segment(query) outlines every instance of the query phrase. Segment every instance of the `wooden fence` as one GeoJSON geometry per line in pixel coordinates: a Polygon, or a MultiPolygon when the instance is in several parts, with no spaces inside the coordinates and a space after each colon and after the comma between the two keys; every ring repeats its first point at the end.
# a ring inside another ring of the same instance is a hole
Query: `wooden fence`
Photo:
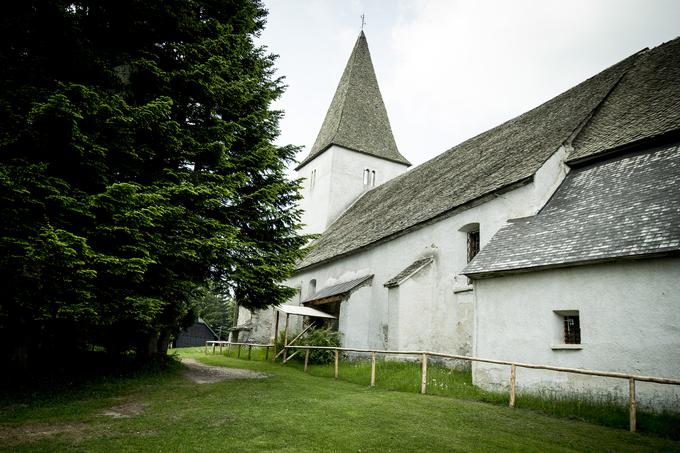
{"type": "MultiPolygon", "coordinates": [[[[288,349],[305,350],[304,371],[308,370],[309,350],[331,350],[335,352],[334,365],[335,378],[339,378],[339,368],[340,352],[358,352],[371,354],[371,370],[370,385],[375,387],[376,367],[376,354],[395,355],[410,355],[420,357],[421,365],[421,393],[425,394],[427,390],[427,373],[428,357],[434,357],[497,364],[510,366],[510,379],[509,406],[514,408],[516,400],[516,368],[538,369],[578,374],[625,379],[629,381],[629,424],[631,433],[637,430],[637,408],[635,382],[650,382],[659,384],[680,385],[680,380],[622,373],[534,364],[499,360],[444,353],[419,351],[400,351],[318,346],[284,346],[283,351],[288,349]]],[[[233,343],[221,341],[206,341],[206,353],[211,342],[215,353],[216,344],[219,344],[221,353],[223,344],[230,345],[238,345],[240,358],[240,346],[250,346],[248,358],[250,358],[250,347],[267,347],[267,356],[270,348],[275,348],[275,345],[267,345],[244,343],[233,343]]],[[[284,362],[293,357],[291,354],[284,362]]]]}

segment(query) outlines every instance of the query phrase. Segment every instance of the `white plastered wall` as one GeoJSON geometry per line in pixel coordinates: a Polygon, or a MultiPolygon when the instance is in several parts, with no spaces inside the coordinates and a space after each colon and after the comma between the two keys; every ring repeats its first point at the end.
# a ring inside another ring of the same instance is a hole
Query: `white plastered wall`
{"type": "Polygon", "coordinates": [[[333,145],[299,170],[298,177],[304,179],[303,188],[303,194],[304,198],[300,204],[303,211],[304,234],[321,233],[366,191],[383,183],[406,171],[407,166],[369,155],[349,150],[339,146],[333,145]],[[363,172],[367,169],[375,172],[375,184],[371,186],[365,186],[363,172]],[[315,169],[314,183],[312,188],[312,173],[315,169]]]}
{"type": "MultiPolygon", "coordinates": [[[[680,379],[680,258],[668,258],[606,263],[509,275],[479,280],[475,284],[477,328],[475,342],[475,356],[504,360],[680,379]],[[578,310],[580,320],[582,349],[558,349],[563,333],[562,320],[555,311],[578,310]]],[[[628,394],[628,382],[623,379],[603,378],[541,370],[517,369],[517,386],[532,391],[555,390],[611,396],[625,402],[628,394]]],[[[638,382],[637,391],[640,407],[647,407],[680,409],[680,387],[638,382]]],[[[508,388],[509,367],[489,364],[475,364],[473,368],[473,383],[489,389],[508,388]]]]}
{"type": "MultiPolygon", "coordinates": [[[[301,293],[288,303],[296,304],[309,296],[309,280],[316,279],[316,290],[371,274],[375,275],[370,286],[362,287],[341,304],[339,328],[344,346],[381,349],[396,347],[400,349],[417,349],[470,355],[472,348],[474,313],[473,291],[466,278],[459,273],[467,265],[466,233],[460,230],[471,223],[480,224],[480,240],[482,248],[509,219],[534,215],[546,202],[562,181],[567,171],[563,163],[564,149],[560,148],[537,172],[532,182],[513,190],[491,198],[486,202],[361,252],[298,272],[287,284],[292,287],[301,288],[301,293]],[[418,259],[432,255],[435,261],[396,288],[389,290],[382,285],[418,259]]],[[[257,328],[253,332],[253,339],[262,342],[274,334],[257,328]]],[[[295,319],[290,329],[301,330],[301,320],[295,319]]],[[[261,312],[260,317],[272,316],[270,311],[261,312]]]]}

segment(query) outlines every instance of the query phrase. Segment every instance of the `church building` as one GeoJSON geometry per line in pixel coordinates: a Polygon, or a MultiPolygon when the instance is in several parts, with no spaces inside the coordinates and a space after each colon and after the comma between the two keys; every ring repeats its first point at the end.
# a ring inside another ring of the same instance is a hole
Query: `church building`
{"type": "MultiPolygon", "coordinates": [[[[320,233],[287,285],[299,289],[291,304],[312,307],[338,317],[335,324],[346,347],[451,353],[504,360],[678,378],[680,369],[680,38],[635,54],[539,106],[465,142],[412,169],[397,148],[375,74],[364,32],[360,33],[317,138],[308,156],[296,168],[303,181],[304,233],[320,233]]],[[[582,390],[612,383],[559,373],[524,370],[518,373],[517,386],[532,389],[558,387],[582,390]]],[[[253,313],[240,309],[239,324],[252,341],[270,342],[274,333],[272,309],[253,313]]],[[[474,384],[490,389],[508,387],[507,367],[481,364],[472,366],[474,384]]],[[[641,386],[640,391],[653,405],[680,408],[679,389],[641,386]]],[[[302,330],[302,319],[292,329],[302,330]]]]}

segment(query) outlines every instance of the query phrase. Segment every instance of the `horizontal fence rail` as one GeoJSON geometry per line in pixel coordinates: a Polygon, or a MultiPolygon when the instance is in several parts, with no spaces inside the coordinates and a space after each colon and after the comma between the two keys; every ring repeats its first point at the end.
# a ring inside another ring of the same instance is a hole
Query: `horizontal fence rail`
{"type": "MultiPolygon", "coordinates": [[[[629,401],[630,431],[635,432],[637,428],[636,417],[637,402],[635,392],[635,381],[650,382],[659,384],[680,385],[680,379],[674,379],[614,372],[563,367],[483,358],[478,357],[427,351],[401,351],[322,346],[283,346],[283,352],[289,349],[305,350],[304,372],[308,369],[309,350],[329,350],[335,352],[334,369],[335,378],[339,378],[339,360],[340,352],[371,353],[371,386],[375,386],[375,370],[376,354],[393,355],[408,355],[420,357],[421,365],[421,393],[426,393],[427,387],[427,362],[429,357],[435,357],[503,365],[510,366],[510,385],[509,406],[514,408],[516,399],[516,368],[537,369],[596,376],[625,379],[629,381],[629,401]]],[[[216,345],[220,344],[220,352],[223,345],[229,346],[234,345],[238,346],[265,347],[268,354],[269,348],[275,348],[274,344],[233,343],[226,341],[206,341],[205,349],[207,354],[209,344],[212,344],[214,353],[216,345]]]]}

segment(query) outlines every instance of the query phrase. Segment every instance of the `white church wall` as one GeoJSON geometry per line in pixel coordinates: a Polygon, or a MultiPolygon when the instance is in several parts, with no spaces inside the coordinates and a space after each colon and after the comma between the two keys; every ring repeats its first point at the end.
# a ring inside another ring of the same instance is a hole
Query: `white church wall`
{"type": "MultiPolygon", "coordinates": [[[[680,258],[660,258],[573,267],[516,274],[480,280],[475,283],[476,314],[475,355],[487,358],[674,378],[680,378],[680,258]],[[558,312],[579,313],[582,344],[562,346],[563,321],[558,312]],[[574,346],[581,349],[562,349],[574,346]]],[[[532,390],[558,389],[596,394],[608,394],[625,401],[628,394],[628,382],[622,379],[610,379],[541,370],[517,369],[517,387],[532,390]]],[[[680,409],[680,388],[676,386],[638,383],[637,390],[641,407],[666,407],[680,409]]],[[[473,383],[489,389],[508,387],[509,367],[475,363],[473,367],[473,383]]]]}
{"type": "Polygon", "coordinates": [[[329,215],[329,201],[331,190],[331,177],[333,157],[333,150],[329,149],[317,157],[299,170],[298,177],[303,179],[302,193],[303,197],[300,203],[300,207],[304,212],[302,221],[305,226],[302,231],[303,234],[312,234],[321,232],[327,227],[326,220],[329,215]]]}
{"type": "MultiPolygon", "coordinates": [[[[354,347],[384,349],[387,344],[408,344],[408,338],[415,338],[411,332],[417,328],[425,337],[418,337],[418,349],[464,354],[471,354],[474,317],[474,302],[472,289],[466,276],[459,274],[467,263],[467,235],[460,229],[472,223],[479,223],[482,248],[509,219],[533,215],[540,209],[564,177],[566,171],[561,159],[565,150],[561,148],[541,168],[530,183],[508,192],[492,197],[486,202],[437,221],[389,241],[337,260],[299,271],[287,284],[302,289],[301,295],[288,302],[296,304],[309,297],[309,280],[316,279],[316,290],[371,274],[375,275],[371,286],[362,288],[341,305],[339,327],[344,345],[354,347]],[[418,259],[426,256],[434,256],[436,261],[423,270],[427,278],[421,278],[418,274],[405,282],[398,288],[389,291],[382,285],[418,259]],[[403,313],[396,326],[390,323],[390,306],[387,293],[399,292],[398,304],[403,313]]],[[[340,149],[354,158],[362,154],[340,149]]],[[[266,339],[263,332],[260,337],[257,341],[266,339]]],[[[316,160],[304,167],[313,167],[316,160]]]]}
{"type": "Polygon", "coordinates": [[[303,221],[305,225],[303,234],[320,233],[365,192],[391,179],[404,172],[408,167],[403,164],[389,161],[369,155],[349,150],[333,144],[330,148],[302,168],[299,173],[299,177],[304,178],[303,189],[304,198],[300,206],[304,210],[303,221]],[[364,176],[364,170],[369,170],[369,181],[365,185],[364,176]]]}

